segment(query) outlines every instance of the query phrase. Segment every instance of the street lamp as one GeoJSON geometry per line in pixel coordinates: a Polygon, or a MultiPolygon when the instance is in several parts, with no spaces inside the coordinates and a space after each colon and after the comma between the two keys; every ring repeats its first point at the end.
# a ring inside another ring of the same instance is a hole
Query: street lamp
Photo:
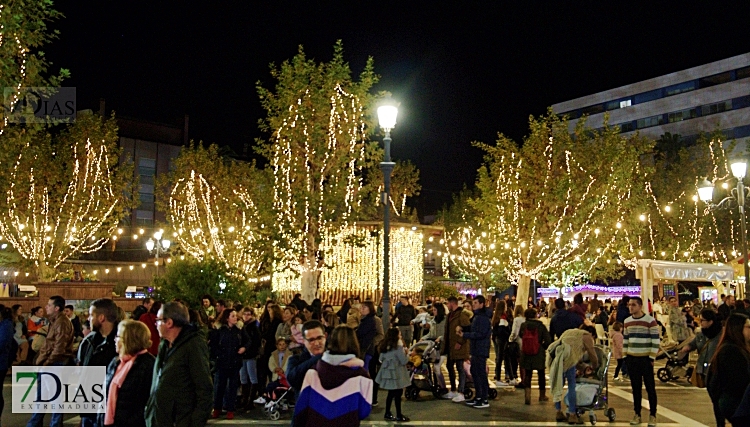
{"type": "Polygon", "coordinates": [[[384,160],[379,164],[384,177],[384,190],[381,196],[381,201],[384,207],[384,249],[383,292],[382,296],[383,310],[383,315],[382,319],[384,330],[388,330],[390,323],[389,269],[389,248],[390,220],[390,184],[391,176],[395,163],[391,161],[390,150],[390,146],[391,140],[390,131],[395,127],[398,111],[397,107],[392,104],[382,104],[377,110],[380,128],[385,131],[384,142],[384,160]]]}
{"type": "Polygon", "coordinates": [[[750,266],[748,266],[748,255],[746,237],[746,215],[744,211],[746,191],[743,181],[747,171],[747,162],[743,159],[738,159],[731,162],[730,167],[733,175],[737,180],[737,186],[731,190],[729,195],[716,204],[711,203],[713,198],[713,184],[706,179],[699,183],[698,188],[699,198],[708,204],[710,208],[715,209],[721,208],[726,209],[731,208],[732,204],[736,202],[740,213],[742,255],[744,259],[743,262],[745,282],[745,295],[750,295],[750,266]]]}
{"type": "Polygon", "coordinates": [[[164,231],[160,230],[155,232],[153,238],[149,238],[146,243],[146,247],[149,253],[155,253],[155,258],[157,270],[157,274],[158,276],[159,260],[160,256],[168,251],[171,244],[170,240],[166,239],[162,239],[164,231]]]}

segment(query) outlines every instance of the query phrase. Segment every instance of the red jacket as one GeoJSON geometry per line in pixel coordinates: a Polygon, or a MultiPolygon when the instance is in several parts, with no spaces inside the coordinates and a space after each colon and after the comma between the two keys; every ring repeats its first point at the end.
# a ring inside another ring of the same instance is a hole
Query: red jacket
{"type": "Polygon", "coordinates": [[[147,326],[151,333],[151,347],[148,349],[149,353],[155,356],[158,354],[158,349],[160,341],[160,336],[158,332],[156,325],[156,314],[150,313],[142,314],[138,320],[142,322],[147,326]]]}

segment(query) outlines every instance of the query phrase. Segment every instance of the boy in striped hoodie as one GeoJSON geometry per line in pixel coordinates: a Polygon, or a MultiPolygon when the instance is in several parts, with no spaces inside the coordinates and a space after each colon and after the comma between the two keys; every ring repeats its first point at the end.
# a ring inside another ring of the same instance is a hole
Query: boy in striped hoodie
{"type": "Polygon", "coordinates": [[[627,304],[631,316],[625,319],[623,330],[623,355],[625,356],[633,394],[635,415],[630,424],[635,425],[641,424],[642,383],[646,387],[650,409],[648,427],[656,427],[656,420],[657,398],[656,394],[653,365],[660,344],[659,327],[655,319],[643,311],[643,300],[639,297],[632,297],[627,304]]]}

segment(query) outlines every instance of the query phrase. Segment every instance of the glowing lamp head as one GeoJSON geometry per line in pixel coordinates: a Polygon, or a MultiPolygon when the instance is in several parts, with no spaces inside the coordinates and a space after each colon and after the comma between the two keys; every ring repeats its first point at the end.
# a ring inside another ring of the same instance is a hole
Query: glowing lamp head
{"type": "Polygon", "coordinates": [[[381,105],[377,110],[379,124],[381,128],[388,132],[394,128],[396,124],[397,120],[398,108],[394,105],[381,105]]]}
{"type": "Polygon", "coordinates": [[[162,246],[165,250],[169,249],[169,248],[171,244],[170,240],[166,239],[165,239],[161,241],[162,246]]]}
{"type": "Polygon", "coordinates": [[[146,243],[146,248],[150,251],[152,251],[154,248],[155,244],[154,240],[149,238],[149,239],[146,243]]]}
{"type": "Polygon", "coordinates": [[[745,177],[747,169],[747,162],[743,159],[737,159],[732,161],[730,165],[732,172],[733,176],[738,179],[742,179],[745,177]]]}
{"type": "Polygon", "coordinates": [[[163,236],[163,232],[160,230],[154,233],[154,238],[157,240],[161,240],[162,236],[163,236]]]}
{"type": "Polygon", "coordinates": [[[713,184],[706,179],[703,179],[698,185],[698,193],[700,200],[704,202],[708,202],[712,200],[713,196],[713,184]]]}

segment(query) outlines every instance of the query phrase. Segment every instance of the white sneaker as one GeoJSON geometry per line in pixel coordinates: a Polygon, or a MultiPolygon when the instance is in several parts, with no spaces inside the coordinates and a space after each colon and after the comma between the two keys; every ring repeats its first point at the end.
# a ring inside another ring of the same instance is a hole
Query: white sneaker
{"type": "Polygon", "coordinates": [[[456,392],[449,392],[443,395],[442,396],[443,399],[452,399],[456,397],[457,397],[458,393],[456,392]]]}
{"type": "Polygon", "coordinates": [[[512,379],[506,383],[510,386],[514,386],[518,384],[518,381],[516,379],[512,379]]]}
{"type": "Polygon", "coordinates": [[[458,393],[457,396],[452,399],[452,400],[454,403],[458,403],[465,402],[465,398],[464,394],[460,393],[458,393]]]}
{"type": "Polygon", "coordinates": [[[266,403],[266,401],[264,397],[261,396],[254,400],[254,403],[262,405],[266,403]]]}
{"type": "Polygon", "coordinates": [[[649,415],[648,426],[649,427],[656,427],[657,423],[656,416],[649,415]]]}
{"type": "Polygon", "coordinates": [[[496,380],[495,385],[497,388],[506,387],[510,386],[510,384],[502,381],[497,381],[496,380]]]}

